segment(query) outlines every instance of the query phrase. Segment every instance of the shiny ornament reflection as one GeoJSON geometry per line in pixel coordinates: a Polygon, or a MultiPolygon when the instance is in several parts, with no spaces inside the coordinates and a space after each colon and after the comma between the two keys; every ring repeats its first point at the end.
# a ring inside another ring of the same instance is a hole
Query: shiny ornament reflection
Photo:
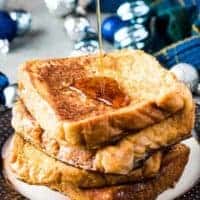
{"type": "Polygon", "coordinates": [[[114,35],[114,44],[116,48],[120,49],[125,48],[142,49],[146,46],[149,37],[149,33],[147,30],[143,25],[139,24],[134,24],[132,25],[123,27],[118,30],[114,35]]]}
{"type": "Polygon", "coordinates": [[[17,90],[17,84],[12,84],[8,86],[3,90],[3,94],[5,99],[5,106],[8,108],[12,108],[18,97],[17,90]]]}
{"type": "Polygon", "coordinates": [[[84,17],[78,16],[67,16],[64,23],[64,27],[67,33],[71,40],[76,41],[78,41],[86,37],[88,33],[88,30],[91,29],[89,21],[84,17]]]}
{"type": "Polygon", "coordinates": [[[139,0],[138,1],[126,2],[124,3],[118,8],[117,13],[120,18],[124,21],[131,21],[135,23],[143,23],[148,19],[150,11],[150,10],[149,6],[143,1],[139,0]]]}
{"type": "Polygon", "coordinates": [[[76,0],[45,0],[46,5],[49,10],[49,12],[59,17],[62,17],[67,15],[71,13],[75,10],[76,4],[76,0]]]}
{"type": "Polygon", "coordinates": [[[32,18],[30,13],[24,10],[14,10],[9,13],[11,18],[17,23],[17,35],[23,35],[31,29],[31,24],[32,18]]]}
{"type": "Polygon", "coordinates": [[[185,63],[179,63],[171,68],[170,70],[174,73],[178,80],[179,80],[186,84],[192,92],[195,92],[197,88],[199,80],[199,76],[198,72],[195,67],[189,64],[185,63]]]}

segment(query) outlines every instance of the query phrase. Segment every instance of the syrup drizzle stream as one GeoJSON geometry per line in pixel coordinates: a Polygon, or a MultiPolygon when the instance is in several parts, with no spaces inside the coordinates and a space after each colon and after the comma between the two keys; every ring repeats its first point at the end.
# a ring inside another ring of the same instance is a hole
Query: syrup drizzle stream
{"type": "MultiPolygon", "coordinates": [[[[130,99],[128,95],[126,95],[122,89],[120,87],[117,81],[108,77],[98,76],[96,77],[87,77],[80,79],[74,81],[74,82],[69,88],[74,91],[78,93],[82,96],[88,97],[99,101],[103,103],[108,106],[112,106],[114,108],[120,108],[126,106],[130,103],[130,99]]],[[[97,23],[98,31],[99,53],[99,57],[98,62],[99,72],[101,73],[103,70],[103,45],[102,41],[101,20],[101,13],[100,0],[96,0],[96,5],[97,23]]]]}
{"type": "Polygon", "coordinates": [[[96,0],[96,8],[97,20],[98,34],[99,50],[99,69],[102,70],[103,68],[103,58],[102,60],[103,52],[103,45],[102,38],[101,23],[101,11],[100,0],[96,0]]]}

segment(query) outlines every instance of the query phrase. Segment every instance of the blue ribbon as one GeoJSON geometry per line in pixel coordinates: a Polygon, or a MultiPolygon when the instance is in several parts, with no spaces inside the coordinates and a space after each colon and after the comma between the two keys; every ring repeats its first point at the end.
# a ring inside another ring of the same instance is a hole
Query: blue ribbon
{"type": "Polygon", "coordinates": [[[190,64],[194,66],[199,70],[200,70],[200,36],[194,36],[173,44],[161,50],[155,54],[155,55],[160,62],[167,68],[169,68],[176,64],[181,62],[190,64]]]}

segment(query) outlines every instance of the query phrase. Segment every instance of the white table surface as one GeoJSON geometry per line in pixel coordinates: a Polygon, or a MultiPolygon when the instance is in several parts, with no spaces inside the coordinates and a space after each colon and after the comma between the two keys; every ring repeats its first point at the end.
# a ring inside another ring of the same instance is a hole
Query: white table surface
{"type": "MultiPolygon", "coordinates": [[[[31,12],[33,21],[32,22],[32,27],[31,32],[23,37],[15,39],[11,44],[11,49],[8,55],[4,55],[0,54],[0,70],[8,76],[11,83],[16,82],[17,80],[17,69],[20,64],[27,60],[32,59],[40,58],[59,57],[65,57],[69,55],[73,48],[73,41],[70,40],[64,30],[63,24],[64,20],[51,15],[48,11],[43,0],[7,0],[7,9],[11,9],[22,8],[31,12]]],[[[96,16],[90,13],[89,18],[93,26],[96,27],[96,16]]],[[[105,42],[104,47],[107,50],[113,48],[105,42]]]]}

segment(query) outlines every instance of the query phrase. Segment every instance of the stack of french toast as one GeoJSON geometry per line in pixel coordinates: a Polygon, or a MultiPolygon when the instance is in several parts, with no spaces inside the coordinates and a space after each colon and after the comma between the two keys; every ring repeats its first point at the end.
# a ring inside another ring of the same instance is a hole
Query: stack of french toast
{"type": "Polygon", "coordinates": [[[36,185],[42,185],[66,195],[70,200],[155,200],[159,194],[171,187],[179,180],[187,163],[189,155],[189,148],[179,142],[191,136],[191,132],[194,122],[194,106],[191,93],[185,85],[178,81],[172,73],[161,66],[152,56],[138,50],[123,50],[104,54],[100,64],[99,55],[94,55],[62,59],[35,60],[27,62],[19,68],[19,101],[14,105],[12,122],[15,132],[13,137],[9,154],[9,166],[16,177],[26,183],[36,185]]]}

